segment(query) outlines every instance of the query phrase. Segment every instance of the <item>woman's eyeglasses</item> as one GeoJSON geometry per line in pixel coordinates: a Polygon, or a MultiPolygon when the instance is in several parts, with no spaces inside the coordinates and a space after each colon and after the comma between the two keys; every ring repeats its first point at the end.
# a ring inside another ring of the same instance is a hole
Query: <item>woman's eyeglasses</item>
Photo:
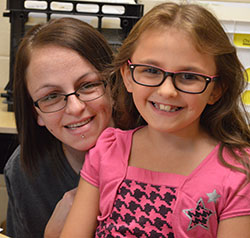
{"type": "Polygon", "coordinates": [[[85,102],[91,101],[96,99],[104,95],[106,90],[107,82],[103,80],[98,80],[96,81],[90,82],[83,84],[74,92],[68,94],[54,93],[53,93],[41,98],[34,102],[34,105],[39,108],[42,112],[47,113],[57,112],[57,111],[61,110],[66,106],[67,102],[67,98],[72,95],[75,95],[80,101],[85,102]]]}
{"type": "Polygon", "coordinates": [[[199,94],[205,91],[207,87],[210,82],[218,80],[220,76],[211,76],[203,74],[191,72],[186,72],[182,71],[176,72],[170,72],[154,66],[141,64],[133,64],[129,59],[128,62],[129,68],[131,72],[133,81],[138,84],[145,86],[152,87],[157,87],[163,84],[167,77],[171,76],[172,81],[175,88],[180,91],[185,93],[194,94],[199,94]]]}

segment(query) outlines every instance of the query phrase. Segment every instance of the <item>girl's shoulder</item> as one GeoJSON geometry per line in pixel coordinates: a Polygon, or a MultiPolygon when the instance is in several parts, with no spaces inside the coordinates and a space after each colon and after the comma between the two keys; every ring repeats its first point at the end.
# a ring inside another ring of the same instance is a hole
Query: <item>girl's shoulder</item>
{"type": "Polygon", "coordinates": [[[107,138],[105,139],[112,137],[113,139],[116,138],[122,137],[122,138],[132,135],[134,132],[135,131],[139,129],[139,128],[128,130],[124,130],[117,128],[111,127],[109,127],[105,129],[101,134],[98,140],[98,141],[107,138]]]}
{"type": "MultiPolygon", "coordinates": [[[[231,151],[226,147],[224,147],[222,152],[223,160],[224,160],[230,168],[231,166],[244,169],[243,163],[244,164],[250,164],[250,148],[248,147],[241,150],[243,151],[240,151],[237,149],[231,151]]],[[[220,161],[222,161],[221,158],[220,161]]]]}
{"type": "MultiPolygon", "coordinates": [[[[218,191],[220,190],[225,192],[226,190],[231,191],[237,191],[245,182],[247,178],[245,173],[236,168],[243,168],[241,164],[235,159],[232,153],[228,149],[224,148],[222,154],[223,160],[220,159],[220,145],[219,143],[201,163],[187,178],[183,185],[186,189],[190,191],[190,195],[193,196],[196,191],[204,191],[205,194],[209,193],[215,189],[218,191]]],[[[250,189],[250,187],[247,188],[250,189]]]]}
{"type": "Polygon", "coordinates": [[[85,160],[83,167],[81,171],[81,176],[87,181],[93,185],[99,187],[101,182],[103,178],[107,179],[111,176],[110,182],[111,180],[112,182],[113,176],[119,177],[126,169],[128,162],[131,147],[133,132],[136,130],[130,130],[126,131],[115,128],[106,128],[103,132],[98,139],[96,145],[86,153],[85,160]],[[112,173],[108,175],[107,171],[112,171],[112,173]]]}
{"type": "Polygon", "coordinates": [[[108,161],[107,163],[112,163],[112,159],[113,160],[117,161],[117,157],[123,160],[127,160],[130,152],[133,134],[137,129],[129,130],[123,130],[116,128],[112,128],[110,127],[105,129],[99,137],[97,141],[95,146],[91,149],[88,152],[85,157],[85,164],[90,159],[90,163],[94,164],[95,162],[95,167],[99,164],[103,162],[108,161]]]}
{"type": "Polygon", "coordinates": [[[131,143],[133,135],[134,132],[140,128],[138,128],[130,130],[122,130],[118,128],[108,127],[102,132],[98,139],[94,148],[90,150],[90,153],[93,149],[96,150],[103,150],[105,151],[112,146],[113,149],[118,147],[129,146],[130,142],[131,143]]]}

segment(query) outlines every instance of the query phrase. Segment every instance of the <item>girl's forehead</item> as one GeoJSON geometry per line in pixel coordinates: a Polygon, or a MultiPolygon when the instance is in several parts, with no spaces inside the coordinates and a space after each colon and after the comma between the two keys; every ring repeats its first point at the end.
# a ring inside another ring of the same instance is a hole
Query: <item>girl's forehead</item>
{"type": "Polygon", "coordinates": [[[134,50],[135,50],[143,45],[144,48],[148,43],[150,43],[149,45],[153,48],[155,48],[169,44],[169,40],[173,38],[176,43],[181,45],[184,42],[189,42],[187,43],[191,46],[195,46],[194,41],[193,39],[188,32],[179,28],[168,26],[164,26],[166,27],[156,28],[150,28],[141,33],[136,42],[134,50]]]}
{"type": "Polygon", "coordinates": [[[156,27],[152,27],[148,28],[144,31],[142,31],[137,40],[137,46],[139,41],[140,44],[140,42],[145,40],[150,37],[151,38],[158,38],[162,36],[164,33],[164,36],[170,35],[174,33],[179,33],[177,34],[183,37],[176,39],[180,41],[183,38],[188,38],[190,43],[193,43],[193,38],[191,37],[191,33],[190,33],[186,30],[179,27],[178,28],[174,26],[162,26],[157,28],[156,27]]]}
{"type": "Polygon", "coordinates": [[[190,35],[185,31],[181,29],[172,27],[170,27],[163,29],[153,29],[145,31],[139,38],[138,42],[132,55],[131,60],[135,62],[146,63],[155,62],[159,66],[165,68],[171,69],[172,71],[188,69],[198,69],[197,73],[198,72],[211,75],[215,73],[216,71],[215,61],[213,56],[206,53],[198,50],[194,41],[190,35]]]}
{"type": "Polygon", "coordinates": [[[177,26],[167,25],[164,26],[160,26],[159,28],[153,27],[148,28],[141,32],[135,42],[133,52],[134,53],[139,46],[148,39],[151,38],[153,46],[157,46],[157,45],[153,43],[155,41],[156,43],[157,39],[163,38],[161,36],[163,35],[167,37],[168,35],[172,35],[174,34],[179,36],[175,38],[179,45],[180,45],[184,43],[182,42],[188,41],[189,45],[193,47],[195,49],[194,50],[198,51],[203,54],[204,52],[205,54],[205,49],[199,44],[200,40],[200,39],[195,38],[198,37],[196,33],[195,35],[192,29],[187,29],[181,26],[177,26]]]}

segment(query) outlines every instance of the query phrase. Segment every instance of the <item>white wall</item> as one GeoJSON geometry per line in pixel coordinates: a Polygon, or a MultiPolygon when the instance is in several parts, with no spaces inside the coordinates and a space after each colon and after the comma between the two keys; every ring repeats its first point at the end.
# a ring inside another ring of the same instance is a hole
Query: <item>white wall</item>
{"type": "Polygon", "coordinates": [[[6,7],[6,2],[5,0],[1,0],[0,3],[0,88],[4,88],[6,85],[8,81],[9,77],[9,51],[10,33],[10,29],[9,18],[7,17],[3,17],[3,12],[5,11],[6,7]]]}
{"type": "MultiPolygon", "coordinates": [[[[8,81],[9,77],[9,54],[10,32],[10,25],[8,17],[3,17],[3,13],[6,9],[6,0],[1,0],[0,3],[0,88],[4,88],[8,81]]],[[[250,6],[250,0],[240,0],[238,3],[239,7],[230,6],[225,3],[233,2],[230,0],[224,1],[225,4],[220,4],[216,1],[204,1],[200,0],[199,2],[205,4],[209,9],[215,13],[220,20],[239,21],[244,21],[250,23],[250,19],[249,8],[245,8],[241,3],[249,3],[250,6]]],[[[155,5],[166,1],[164,0],[138,0],[138,2],[144,4],[144,12],[146,12],[155,5]]]]}

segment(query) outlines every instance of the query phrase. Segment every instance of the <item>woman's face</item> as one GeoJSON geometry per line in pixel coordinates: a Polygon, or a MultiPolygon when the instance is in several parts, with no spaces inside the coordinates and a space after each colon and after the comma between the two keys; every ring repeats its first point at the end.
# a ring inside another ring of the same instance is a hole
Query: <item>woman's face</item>
{"type": "MultiPolygon", "coordinates": [[[[33,100],[34,101],[53,93],[57,93],[68,94],[74,92],[81,85],[92,80],[98,80],[98,77],[89,76],[98,71],[95,67],[73,50],[61,47],[51,45],[33,49],[30,62],[28,67],[26,76],[27,80],[27,88],[33,100]]],[[[108,86],[104,95],[97,99],[87,102],[82,102],[74,95],[68,96],[66,106],[60,111],[49,113],[41,112],[36,106],[37,116],[37,123],[41,126],[45,126],[54,136],[65,144],[77,150],[84,151],[89,149],[94,146],[98,137],[105,128],[112,125],[112,101],[108,86]]]]}

